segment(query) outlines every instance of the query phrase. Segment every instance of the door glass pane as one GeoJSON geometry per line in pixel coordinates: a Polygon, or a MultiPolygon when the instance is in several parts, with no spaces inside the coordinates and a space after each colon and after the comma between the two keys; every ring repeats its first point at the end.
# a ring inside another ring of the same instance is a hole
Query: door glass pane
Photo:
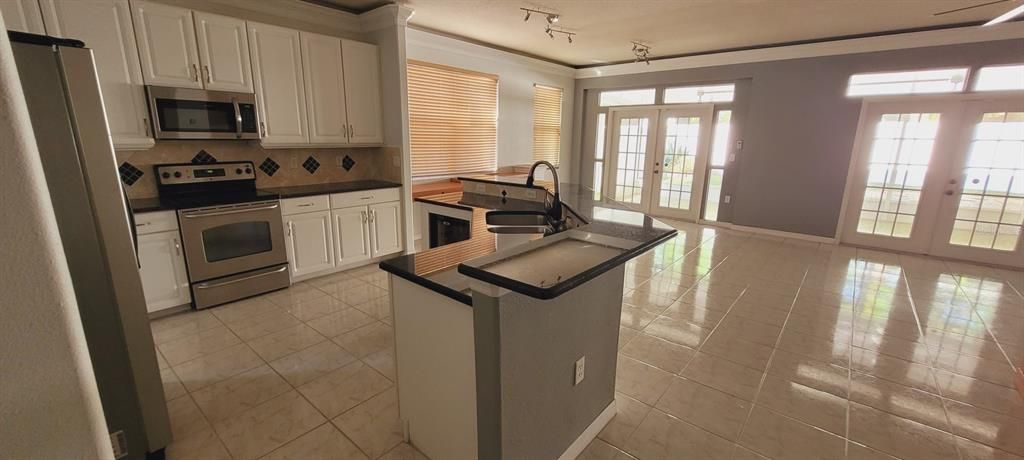
{"type": "Polygon", "coordinates": [[[596,130],[595,147],[594,155],[596,160],[603,160],[604,156],[605,144],[606,114],[600,113],[597,118],[596,130]]]}
{"type": "Polygon", "coordinates": [[[622,118],[618,127],[618,146],[614,198],[622,202],[639,204],[642,200],[643,179],[645,173],[649,119],[642,117],[622,118]]]}
{"type": "Polygon", "coordinates": [[[698,140],[700,128],[700,117],[666,117],[665,147],[663,161],[661,168],[661,182],[658,201],[660,207],[686,210],[690,209],[690,200],[693,189],[698,140]]]}
{"type": "Polygon", "coordinates": [[[908,113],[904,114],[884,114],[879,122],[872,142],[868,168],[869,172],[857,228],[857,232],[861,233],[901,238],[910,238],[920,196],[937,132],[940,114],[934,113],[908,113]]]}
{"type": "Polygon", "coordinates": [[[962,191],[949,244],[1004,251],[1013,251],[1017,248],[1024,219],[1024,112],[998,112],[984,114],[976,127],[969,147],[962,191]]]}
{"type": "Polygon", "coordinates": [[[713,168],[709,170],[707,193],[704,209],[704,220],[717,221],[724,169],[718,168],[713,168]]]}
{"type": "Polygon", "coordinates": [[[595,161],[594,166],[594,174],[593,183],[594,199],[599,200],[601,196],[602,185],[603,181],[603,161],[595,161]]]}
{"type": "Polygon", "coordinates": [[[206,229],[202,231],[203,249],[207,262],[213,262],[256,254],[271,251],[272,247],[270,225],[267,221],[252,221],[229,224],[206,229]]]}

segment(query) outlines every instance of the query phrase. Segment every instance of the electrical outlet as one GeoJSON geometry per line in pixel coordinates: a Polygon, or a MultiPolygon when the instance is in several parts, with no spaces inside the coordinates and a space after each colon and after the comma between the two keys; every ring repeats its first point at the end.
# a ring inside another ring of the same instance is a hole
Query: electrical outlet
{"type": "Polygon", "coordinates": [[[289,164],[290,168],[298,168],[299,166],[299,155],[297,154],[292,154],[289,159],[289,164]]]}
{"type": "Polygon", "coordinates": [[[737,140],[736,143],[736,149],[738,150],[742,150],[744,145],[744,141],[742,140],[737,140]]]}
{"type": "Polygon", "coordinates": [[[731,195],[725,195],[724,198],[724,203],[728,204],[731,203],[731,195]]]}
{"type": "Polygon", "coordinates": [[[335,157],[336,161],[336,166],[341,167],[343,167],[344,157],[340,156],[337,156],[335,157]]]}
{"type": "Polygon", "coordinates": [[[574,386],[577,385],[583,381],[585,376],[585,356],[578,359],[575,363],[575,373],[574,386]]]}

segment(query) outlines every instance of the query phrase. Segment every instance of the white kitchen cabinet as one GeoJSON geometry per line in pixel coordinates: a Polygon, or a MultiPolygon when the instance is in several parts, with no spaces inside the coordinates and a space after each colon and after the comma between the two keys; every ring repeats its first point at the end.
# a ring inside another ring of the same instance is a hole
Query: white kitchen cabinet
{"type": "Polygon", "coordinates": [[[347,40],[342,40],[342,52],[344,67],[345,93],[348,123],[350,127],[349,144],[379,144],[383,142],[382,114],[381,104],[379,48],[375,45],[347,40]]]}
{"type": "Polygon", "coordinates": [[[324,35],[300,32],[303,71],[309,130],[309,142],[313,144],[348,144],[348,124],[346,116],[346,96],[342,54],[342,39],[324,35]]]}
{"type": "Polygon", "coordinates": [[[264,24],[248,23],[250,51],[258,105],[260,111],[262,143],[264,147],[282,147],[308,145],[307,117],[299,31],[264,24]]]}
{"type": "Polygon", "coordinates": [[[402,250],[400,206],[400,202],[388,202],[368,206],[371,241],[372,256],[377,257],[395,253],[402,250]]]}
{"type": "Polygon", "coordinates": [[[147,84],[154,85],[201,89],[203,85],[200,76],[200,67],[196,37],[191,10],[147,1],[134,1],[132,5],[132,13],[140,49],[139,53],[142,65],[144,80],[147,84]]]}
{"type": "Polygon", "coordinates": [[[2,14],[5,25],[8,30],[38,34],[46,34],[38,0],[0,0],[0,12],[2,14]]]}
{"type": "Polygon", "coordinates": [[[368,212],[366,205],[332,210],[332,217],[334,226],[336,255],[336,262],[338,266],[348,266],[371,259],[372,254],[368,212]]]}
{"type": "Polygon", "coordinates": [[[299,278],[310,274],[333,269],[335,267],[334,240],[332,236],[332,220],[330,211],[322,211],[284,216],[287,239],[286,246],[292,277],[299,278]]]}
{"type": "Polygon", "coordinates": [[[196,11],[193,12],[203,84],[206,90],[230,91],[250,93],[254,91],[247,34],[245,20],[196,11]]]}
{"type": "Polygon", "coordinates": [[[191,297],[185,263],[178,230],[146,234],[139,234],[138,239],[138,254],[141,267],[140,272],[146,301],[147,311],[151,313],[161,310],[191,303],[191,297]]]}
{"type": "Polygon", "coordinates": [[[131,19],[130,7],[127,0],[41,0],[40,4],[47,34],[58,37],[73,38],[83,41],[93,52],[112,141],[116,149],[143,149],[152,147],[154,143],[149,131],[150,127],[138,51],[131,19]]]}

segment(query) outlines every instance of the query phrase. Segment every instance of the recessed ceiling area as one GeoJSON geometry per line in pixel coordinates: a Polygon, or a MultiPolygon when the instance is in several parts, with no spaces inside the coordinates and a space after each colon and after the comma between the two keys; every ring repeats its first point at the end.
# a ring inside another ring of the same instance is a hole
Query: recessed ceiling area
{"type": "Polygon", "coordinates": [[[304,0],[310,3],[318,4],[353,13],[361,13],[372,10],[381,6],[389,4],[396,3],[394,0],[304,0]]]}
{"type": "MultiPolygon", "coordinates": [[[[933,13],[985,3],[984,0],[631,0],[551,0],[541,3],[494,0],[409,0],[402,2],[415,10],[410,25],[521,52],[577,67],[633,60],[630,41],[640,41],[651,46],[651,58],[702,53],[714,51],[914,29],[938,27],[987,21],[1019,5],[1021,0],[1008,1],[939,16],[933,13]],[[576,34],[571,44],[561,35],[553,39],[544,34],[546,22],[542,15],[535,14],[526,23],[521,7],[553,12],[560,15],[557,27],[576,34]]],[[[334,3],[369,3],[373,0],[328,0],[334,3]]]]}

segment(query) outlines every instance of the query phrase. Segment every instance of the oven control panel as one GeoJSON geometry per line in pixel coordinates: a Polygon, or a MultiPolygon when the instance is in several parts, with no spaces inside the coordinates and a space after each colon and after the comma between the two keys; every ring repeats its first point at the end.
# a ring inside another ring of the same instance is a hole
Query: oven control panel
{"type": "Polygon", "coordinates": [[[210,182],[217,182],[247,180],[255,180],[255,165],[247,160],[238,162],[226,162],[195,164],[181,164],[155,165],[155,172],[160,185],[186,184],[210,182]]]}

